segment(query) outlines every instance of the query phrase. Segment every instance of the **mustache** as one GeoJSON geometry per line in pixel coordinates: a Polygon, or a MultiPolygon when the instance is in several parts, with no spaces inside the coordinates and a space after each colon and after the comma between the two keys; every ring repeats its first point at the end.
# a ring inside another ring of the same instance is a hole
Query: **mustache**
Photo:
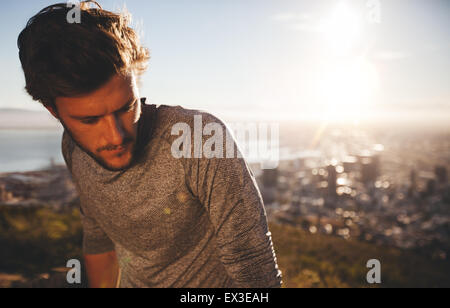
{"type": "Polygon", "coordinates": [[[119,149],[124,148],[134,141],[134,139],[130,137],[129,137],[125,139],[122,145],[118,146],[110,145],[105,146],[98,149],[97,148],[97,152],[106,151],[111,151],[119,149]]]}

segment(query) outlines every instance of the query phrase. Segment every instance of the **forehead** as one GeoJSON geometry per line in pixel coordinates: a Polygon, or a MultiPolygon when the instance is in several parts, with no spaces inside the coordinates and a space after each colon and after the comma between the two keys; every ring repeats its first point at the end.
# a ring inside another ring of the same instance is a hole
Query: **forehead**
{"type": "Polygon", "coordinates": [[[138,96],[137,89],[134,75],[130,74],[125,76],[115,75],[105,84],[98,89],[88,94],[76,97],[59,97],[54,100],[59,113],[62,115],[67,115],[76,117],[99,116],[114,112],[119,109],[131,99],[138,96]]]}

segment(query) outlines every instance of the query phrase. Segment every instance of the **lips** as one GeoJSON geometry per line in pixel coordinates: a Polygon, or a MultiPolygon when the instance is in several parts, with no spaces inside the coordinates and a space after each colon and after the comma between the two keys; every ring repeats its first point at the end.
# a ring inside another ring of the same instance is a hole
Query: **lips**
{"type": "Polygon", "coordinates": [[[119,148],[115,150],[110,151],[111,154],[120,154],[126,151],[128,147],[128,144],[127,146],[119,148]]]}

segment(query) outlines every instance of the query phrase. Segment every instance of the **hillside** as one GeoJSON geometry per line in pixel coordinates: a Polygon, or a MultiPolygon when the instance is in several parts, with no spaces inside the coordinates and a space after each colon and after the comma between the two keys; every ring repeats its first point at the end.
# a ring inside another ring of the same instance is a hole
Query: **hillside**
{"type": "MultiPolygon", "coordinates": [[[[382,287],[427,287],[450,286],[449,263],[430,260],[415,253],[353,241],[347,241],[336,237],[320,235],[312,235],[291,226],[269,223],[279,264],[283,274],[284,287],[372,287],[364,281],[368,270],[365,266],[367,260],[375,258],[380,260],[382,265],[382,287]]],[[[61,269],[70,258],[81,258],[81,241],[82,231],[76,202],[65,209],[56,211],[45,206],[21,207],[0,205],[0,246],[0,287],[21,286],[37,286],[42,287],[53,286],[68,287],[64,283],[64,274],[61,269]]]]}
{"type": "Polygon", "coordinates": [[[450,287],[450,263],[437,260],[431,260],[417,252],[405,251],[390,247],[384,247],[352,240],[348,241],[338,237],[322,235],[311,235],[300,229],[286,225],[272,224],[270,226],[279,265],[283,273],[285,283],[285,287],[340,287],[373,287],[365,281],[368,270],[365,263],[371,259],[378,259],[381,263],[381,274],[382,284],[378,287],[450,287]]]}

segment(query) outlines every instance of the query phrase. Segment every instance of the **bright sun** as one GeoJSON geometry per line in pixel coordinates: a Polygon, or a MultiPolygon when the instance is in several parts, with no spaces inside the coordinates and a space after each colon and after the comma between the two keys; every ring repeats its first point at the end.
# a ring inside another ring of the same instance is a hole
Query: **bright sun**
{"type": "Polygon", "coordinates": [[[373,102],[373,95],[377,86],[377,74],[374,66],[368,62],[363,58],[355,58],[346,61],[342,61],[334,64],[328,63],[323,72],[319,74],[318,87],[317,91],[319,103],[321,107],[326,108],[325,112],[334,117],[338,116],[346,118],[362,115],[367,107],[373,102]]]}
{"type": "Polygon", "coordinates": [[[319,30],[325,39],[326,43],[335,52],[346,52],[353,46],[360,37],[362,33],[362,18],[355,13],[346,3],[339,3],[331,13],[330,16],[324,19],[319,27],[319,30]]]}
{"type": "Polygon", "coordinates": [[[322,64],[318,71],[316,83],[316,90],[318,103],[324,115],[333,120],[358,120],[365,110],[371,103],[378,84],[378,79],[375,66],[365,59],[364,55],[358,54],[356,46],[362,42],[363,23],[361,18],[345,4],[343,3],[336,7],[329,17],[323,21],[320,29],[324,42],[323,47],[327,56],[321,62],[322,64]]]}

